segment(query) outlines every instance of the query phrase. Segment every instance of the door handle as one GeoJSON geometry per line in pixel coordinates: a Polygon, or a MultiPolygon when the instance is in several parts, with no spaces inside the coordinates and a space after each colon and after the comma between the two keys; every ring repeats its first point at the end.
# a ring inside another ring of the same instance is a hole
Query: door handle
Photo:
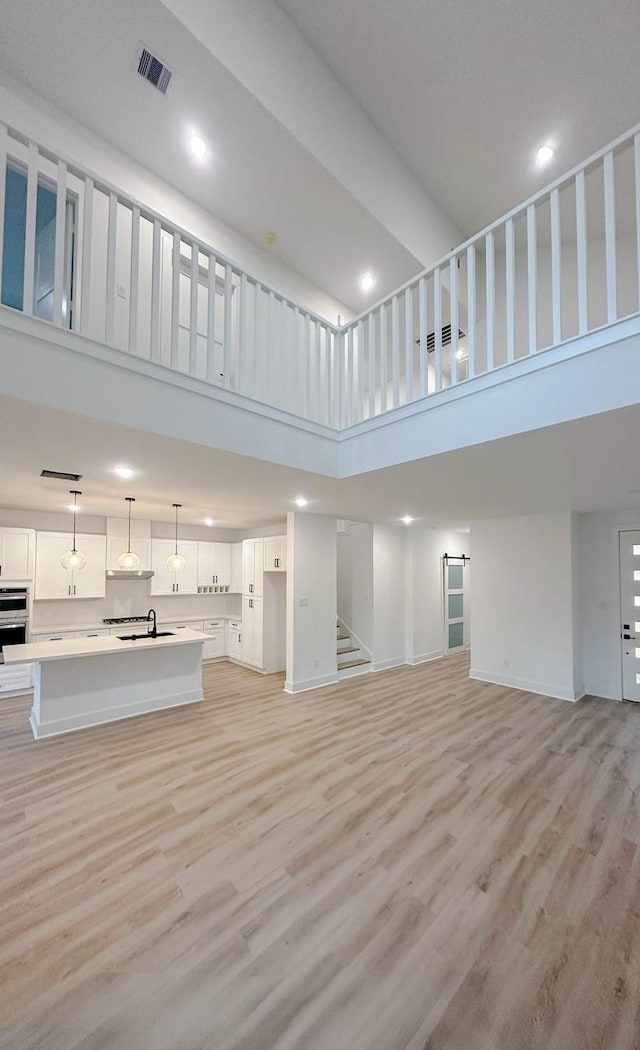
{"type": "Polygon", "coordinates": [[[626,640],[636,640],[636,636],[632,636],[629,634],[625,633],[621,636],[626,640]]]}

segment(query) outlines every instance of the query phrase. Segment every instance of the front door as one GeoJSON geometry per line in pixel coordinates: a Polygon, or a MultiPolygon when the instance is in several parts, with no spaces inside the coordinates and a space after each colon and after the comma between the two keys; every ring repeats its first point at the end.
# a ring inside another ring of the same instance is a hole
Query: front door
{"type": "Polygon", "coordinates": [[[640,702],[640,531],[621,531],[619,535],[620,544],[619,548],[620,582],[621,636],[623,699],[640,702]]]}

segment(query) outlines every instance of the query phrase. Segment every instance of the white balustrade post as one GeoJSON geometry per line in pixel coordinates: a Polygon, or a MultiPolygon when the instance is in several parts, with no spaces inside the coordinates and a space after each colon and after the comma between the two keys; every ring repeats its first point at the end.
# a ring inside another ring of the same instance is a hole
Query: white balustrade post
{"type": "Polygon", "coordinates": [[[23,287],[23,311],[25,315],[32,316],[34,312],[34,280],[36,229],[37,199],[39,159],[39,152],[36,144],[30,141],[28,149],[27,174],[27,191],[24,270],[23,287]]]}
{"type": "Polygon", "coordinates": [[[140,209],[138,205],[133,205],[131,216],[130,276],[129,323],[128,349],[130,353],[137,354],[138,348],[138,318],[139,296],[139,269],[140,247],[140,209]]]}
{"type": "Polygon", "coordinates": [[[65,264],[66,233],[67,179],[67,164],[63,161],[58,161],[57,172],[55,231],[53,312],[53,323],[59,326],[63,325],[63,311],[65,264]]]}
{"type": "Polygon", "coordinates": [[[537,225],[535,204],[530,204],[527,209],[527,285],[528,307],[528,354],[534,354],[537,350],[537,225]]]}
{"type": "Polygon", "coordinates": [[[614,157],[612,152],[608,152],[604,158],[604,197],[605,219],[605,250],[606,272],[607,310],[607,319],[610,324],[617,319],[617,289],[616,256],[615,184],[614,157]]]}
{"type": "Polygon", "coordinates": [[[476,373],[476,315],[477,311],[476,298],[476,269],[475,244],[470,244],[467,249],[467,337],[468,359],[468,377],[473,378],[476,373]]]}

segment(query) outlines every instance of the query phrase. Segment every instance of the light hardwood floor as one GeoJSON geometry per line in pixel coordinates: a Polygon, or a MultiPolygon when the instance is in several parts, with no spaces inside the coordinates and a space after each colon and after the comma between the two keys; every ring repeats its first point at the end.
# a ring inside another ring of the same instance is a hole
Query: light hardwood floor
{"type": "Polygon", "coordinates": [[[0,703],[0,975],[3,1048],[14,1050],[555,1050],[631,1050],[640,1047],[640,707],[592,699],[573,705],[468,680],[465,656],[373,675],[296,697],[283,694],[281,676],[260,677],[226,662],[206,669],[206,703],[35,743],[27,727],[28,699],[0,703]]]}

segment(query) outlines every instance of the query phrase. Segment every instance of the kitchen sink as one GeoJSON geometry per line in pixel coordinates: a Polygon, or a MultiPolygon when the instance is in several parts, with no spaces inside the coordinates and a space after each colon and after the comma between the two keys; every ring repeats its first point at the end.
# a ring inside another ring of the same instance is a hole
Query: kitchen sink
{"type": "Polygon", "coordinates": [[[152,639],[173,636],[175,632],[168,631],[164,632],[158,631],[155,635],[148,633],[122,635],[118,635],[119,640],[129,640],[152,639]]]}

